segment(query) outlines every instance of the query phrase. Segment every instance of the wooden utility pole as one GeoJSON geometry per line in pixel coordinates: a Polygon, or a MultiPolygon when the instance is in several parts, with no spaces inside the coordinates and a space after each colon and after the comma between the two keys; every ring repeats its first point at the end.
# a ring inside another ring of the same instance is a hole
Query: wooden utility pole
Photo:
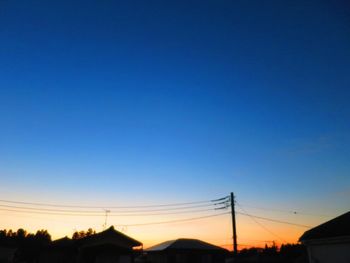
{"type": "Polygon", "coordinates": [[[233,193],[232,191],[230,197],[231,205],[231,209],[232,221],[233,239],[233,254],[236,255],[237,255],[237,237],[236,228],[235,211],[235,198],[233,193]]]}

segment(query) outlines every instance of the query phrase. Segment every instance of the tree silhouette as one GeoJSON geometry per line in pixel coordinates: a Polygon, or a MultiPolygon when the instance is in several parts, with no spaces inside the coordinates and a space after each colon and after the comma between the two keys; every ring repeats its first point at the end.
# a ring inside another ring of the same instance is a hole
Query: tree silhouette
{"type": "Polygon", "coordinates": [[[72,239],[79,239],[89,236],[96,234],[96,231],[91,228],[90,228],[86,231],[75,231],[72,236],[72,239]]]}
{"type": "Polygon", "coordinates": [[[48,245],[51,241],[51,237],[47,230],[38,230],[35,234],[29,233],[21,228],[16,231],[9,230],[3,229],[5,230],[0,230],[0,245],[10,247],[16,248],[17,249],[15,262],[26,262],[31,263],[37,262],[38,257],[40,253],[44,246],[48,245]]]}

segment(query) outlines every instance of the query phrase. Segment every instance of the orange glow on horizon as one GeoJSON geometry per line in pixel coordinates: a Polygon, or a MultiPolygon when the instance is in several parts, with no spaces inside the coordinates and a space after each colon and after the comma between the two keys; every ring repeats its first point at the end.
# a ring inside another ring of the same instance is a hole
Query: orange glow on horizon
{"type": "MultiPolygon", "coordinates": [[[[132,218],[127,217],[119,218],[114,217],[108,218],[108,225],[113,225],[116,229],[133,238],[142,242],[145,249],[149,247],[168,240],[183,238],[195,238],[232,250],[232,238],[231,219],[229,214],[222,216],[195,221],[181,222],[178,223],[131,227],[124,226],[125,222],[129,224],[166,221],[175,219],[171,216],[152,216],[132,218]]],[[[17,213],[0,211],[0,216],[2,219],[1,229],[11,229],[16,230],[21,227],[30,232],[34,232],[40,229],[47,229],[52,236],[53,240],[66,236],[71,237],[74,231],[86,230],[91,227],[98,232],[103,230],[102,226],[104,221],[104,216],[98,217],[84,217],[84,219],[74,216],[30,215],[23,213],[17,213]]],[[[271,245],[273,241],[279,246],[283,243],[296,243],[301,235],[306,229],[298,227],[285,225],[272,222],[260,221],[267,228],[277,236],[271,234],[248,218],[238,215],[237,219],[238,249],[253,247],[264,247],[266,244],[271,245]]]]}

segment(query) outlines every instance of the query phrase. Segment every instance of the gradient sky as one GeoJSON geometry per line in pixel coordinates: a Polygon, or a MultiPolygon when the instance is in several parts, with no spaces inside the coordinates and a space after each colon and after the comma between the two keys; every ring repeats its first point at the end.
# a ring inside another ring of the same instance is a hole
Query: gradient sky
{"type": "MultiPolygon", "coordinates": [[[[349,210],[350,194],[350,6],[348,1],[227,1],[151,1],[50,1],[38,0],[30,1],[0,0],[0,199],[67,204],[102,205],[132,205],[204,200],[221,197],[233,191],[246,210],[254,214],[313,226],[349,210]],[[313,215],[303,216],[255,209],[249,206],[302,211],[313,215]]],[[[192,223],[124,230],[147,244],[182,236],[199,237],[217,244],[230,243],[230,217],[192,223]]],[[[17,228],[22,226],[29,229],[48,228],[56,238],[90,226],[100,229],[104,219],[73,219],[31,216],[0,211],[0,228],[17,228]]],[[[238,222],[240,243],[277,239],[248,218],[239,215],[238,222]]],[[[287,241],[294,242],[305,229],[261,221],[264,225],[287,241]]],[[[123,219],[110,219],[108,223],[117,225],[127,221],[123,219]]],[[[135,221],[154,221],[160,218],[139,219],[135,221]]]]}

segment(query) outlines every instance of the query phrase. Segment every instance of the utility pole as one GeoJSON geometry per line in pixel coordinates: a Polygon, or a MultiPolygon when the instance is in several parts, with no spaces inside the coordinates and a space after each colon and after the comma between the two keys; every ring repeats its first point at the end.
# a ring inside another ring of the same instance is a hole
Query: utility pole
{"type": "Polygon", "coordinates": [[[235,211],[235,198],[233,193],[232,191],[230,195],[231,207],[232,224],[233,236],[233,254],[236,255],[237,255],[237,237],[236,228],[235,211]]]}

